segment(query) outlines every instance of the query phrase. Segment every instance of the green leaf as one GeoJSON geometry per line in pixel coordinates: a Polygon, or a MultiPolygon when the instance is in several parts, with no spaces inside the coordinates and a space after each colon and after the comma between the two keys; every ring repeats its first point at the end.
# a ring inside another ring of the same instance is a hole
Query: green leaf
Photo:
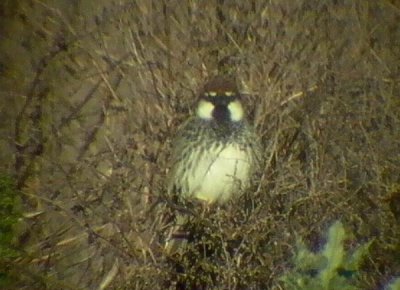
{"type": "Polygon", "coordinates": [[[352,271],[358,270],[363,259],[366,256],[373,241],[372,239],[371,241],[359,246],[353,253],[349,258],[346,264],[346,269],[349,270],[354,270],[352,271]]]}
{"type": "Polygon", "coordinates": [[[386,290],[400,290],[400,278],[395,279],[391,284],[389,284],[386,288],[386,290]]]}
{"type": "Polygon", "coordinates": [[[337,275],[337,270],[342,264],[344,257],[344,251],[343,244],[345,237],[345,233],[344,228],[341,222],[337,221],[329,228],[328,239],[322,254],[327,258],[328,262],[326,267],[320,274],[320,278],[324,289],[328,289],[329,284],[333,277],[337,275]]]}

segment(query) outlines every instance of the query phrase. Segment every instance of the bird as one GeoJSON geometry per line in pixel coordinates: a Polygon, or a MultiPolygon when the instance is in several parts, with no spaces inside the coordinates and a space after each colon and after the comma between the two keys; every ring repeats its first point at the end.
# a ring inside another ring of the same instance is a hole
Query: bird
{"type": "MultiPolygon", "coordinates": [[[[179,128],[172,143],[171,166],[168,175],[168,191],[169,195],[175,196],[179,199],[188,200],[196,200],[205,206],[213,204],[224,204],[250,186],[254,175],[260,167],[262,156],[261,144],[259,138],[254,129],[247,120],[238,87],[234,79],[221,76],[216,76],[205,83],[199,94],[197,104],[193,113],[179,128]]],[[[184,223],[182,218],[177,224],[184,223]]]]}

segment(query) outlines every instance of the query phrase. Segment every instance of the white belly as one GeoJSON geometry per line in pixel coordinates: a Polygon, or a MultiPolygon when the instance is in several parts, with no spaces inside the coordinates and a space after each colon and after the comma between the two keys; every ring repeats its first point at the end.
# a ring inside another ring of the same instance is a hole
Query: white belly
{"type": "Polygon", "coordinates": [[[238,145],[232,144],[223,149],[213,148],[205,151],[199,158],[198,162],[188,174],[189,174],[188,182],[190,194],[200,199],[210,202],[219,201],[223,201],[229,198],[233,193],[238,192],[243,188],[247,186],[250,178],[250,161],[246,151],[240,149],[238,145]]]}

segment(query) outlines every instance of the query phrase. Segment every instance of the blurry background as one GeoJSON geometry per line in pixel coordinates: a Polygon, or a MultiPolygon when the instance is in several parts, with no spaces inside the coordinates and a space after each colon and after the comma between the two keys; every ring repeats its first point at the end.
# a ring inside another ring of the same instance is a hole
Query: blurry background
{"type": "Polygon", "coordinates": [[[253,197],[252,211],[244,213],[240,202],[233,201],[229,208],[210,216],[217,226],[219,237],[239,236],[247,247],[235,257],[220,258],[217,264],[210,260],[210,267],[216,267],[217,289],[281,289],[279,278],[289,267],[297,235],[311,247],[318,250],[327,227],[339,218],[352,235],[352,244],[374,240],[360,276],[360,289],[377,289],[400,272],[400,76],[400,6],[398,2],[385,0],[275,1],[117,1],[40,0],[2,1],[0,5],[0,171],[15,177],[15,185],[21,192],[23,222],[18,225],[14,244],[25,251],[18,258],[6,261],[12,281],[11,289],[166,289],[165,281],[177,279],[176,268],[169,263],[162,248],[165,209],[159,199],[165,194],[164,179],[167,171],[170,142],[178,126],[190,113],[200,88],[208,78],[217,74],[235,74],[244,96],[249,118],[256,128],[265,146],[265,162],[259,186],[248,194],[253,197]]]}

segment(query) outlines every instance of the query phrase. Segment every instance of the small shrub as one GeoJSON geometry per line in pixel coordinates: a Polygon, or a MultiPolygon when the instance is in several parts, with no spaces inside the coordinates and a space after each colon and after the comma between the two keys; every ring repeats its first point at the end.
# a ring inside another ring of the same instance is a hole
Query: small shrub
{"type": "Polygon", "coordinates": [[[347,237],[343,226],[341,222],[337,220],[329,229],[326,243],[323,249],[315,253],[309,250],[305,245],[303,241],[299,239],[297,243],[297,252],[294,258],[294,268],[281,278],[287,289],[294,289],[299,290],[304,289],[311,290],[315,289],[334,290],[338,289],[345,290],[354,290],[358,289],[354,284],[361,264],[365,255],[367,254],[371,241],[360,246],[352,253],[348,253],[344,247],[344,242],[347,237]]]}

